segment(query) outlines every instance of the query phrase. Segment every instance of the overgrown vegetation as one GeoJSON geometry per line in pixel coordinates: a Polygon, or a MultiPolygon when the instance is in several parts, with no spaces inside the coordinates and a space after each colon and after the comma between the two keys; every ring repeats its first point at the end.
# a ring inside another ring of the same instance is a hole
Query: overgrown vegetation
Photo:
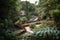
{"type": "Polygon", "coordinates": [[[21,6],[19,1],[17,0],[0,0],[0,40],[18,40],[18,38],[16,37],[17,36],[12,33],[15,27],[14,26],[14,21],[19,18],[19,16],[20,6],[21,6]]]}
{"type": "Polygon", "coordinates": [[[54,10],[53,13],[53,17],[55,22],[58,29],[60,30],[60,10],[54,10]]]}
{"type": "Polygon", "coordinates": [[[30,36],[27,40],[60,40],[59,38],[60,36],[60,0],[39,0],[39,1],[38,5],[34,5],[37,3],[33,4],[27,1],[23,2],[20,1],[22,0],[0,0],[0,40],[19,40],[21,39],[17,39],[19,38],[13,33],[15,29],[15,25],[14,27],[15,24],[14,24],[18,19],[20,24],[20,25],[29,21],[31,17],[32,19],[34,16],[38,16],[39,20],[40,20],[41,24],[38,24],[41,26],[37,27],[35,25],[37,24],[31,24],[30,27],[34,29],[35,29],[35,32],[37,29],[37,32],[36,32],[30,36]],[[23,15],[19,15],[21,14],[21,10],[24,10],[26,15],[22,16],[23,15]],[[57,28],[52,28],[55,27],[57,28]],[[42,27],[44,28],[41,28],[42,27]]]}
{"type": "Polygon", "coordinates": [[[53,27],[54,28],[50,27],[40,27],[40,29],[38,29],[35,33],[28,37],[27,36],[27,40],[59,40],[60,38],[60,31],[53,27]]]}

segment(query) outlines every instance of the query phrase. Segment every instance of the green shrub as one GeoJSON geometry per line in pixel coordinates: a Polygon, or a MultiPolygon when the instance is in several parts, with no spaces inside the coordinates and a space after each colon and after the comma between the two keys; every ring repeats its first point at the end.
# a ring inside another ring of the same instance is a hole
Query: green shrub
{"type": "Polygon", "coordinates": [[[12,22],[12,21],[7,19],[3,20],[0,19],[0,40],[19,40],[17,36],[13,33],[14,27],[13,23],[12,22]]]}
{"type": "Polygon", "coordinates": [[[0,40],[19,40],[17,36],[13,33],[12,34],[12,30],[11,32],[8,28],[8,30],[2,30],[1,34],[0,32],[1,36],[0,34],[0,40]]]}
{"type": "Polygon", "coordinates": [[[56,23],[57,27],[60,28],[60,10],[54,10],[53,13],[53,18],[56,23]]]}
{"type": "Polygon", "coordinates": [[[59,37],[60,39],[60,31],[59,31],[55,28],[49,27],[43,28],[45,27],[41,28],[33,34],[26,39],[29,40],[60,40],[59,37]]]}
{"type": "Polygon", "coordinates": [[[31,28],[35,28],[37,26],[35,24],[31,24],[30,26],[31,28]]]}
{"type": "Polygon", "coordinates": [[[20,24],[27,22],[27,18],[25,17],[21,17],[19,21],[20,21],[20,24]]]}
{"type": "Polygon", "coordinates": [[[19,1],[17,0],[0,0],[0,40],[18,40],[18,38],[12,33],[14,29],[14,22],[13,24],[14,20],[18,19],[20,15],[19,14],[21,7],[20,8],[21,5],[19,1]]]}
{"type": "Polygon", "coordinates": [[[41,26],[44,27],[48,27],[46,26],[54,27],[55,26],[55,22],[52,20],[43,20],[42,22],[41,20],[40,28],[41,26]]]}

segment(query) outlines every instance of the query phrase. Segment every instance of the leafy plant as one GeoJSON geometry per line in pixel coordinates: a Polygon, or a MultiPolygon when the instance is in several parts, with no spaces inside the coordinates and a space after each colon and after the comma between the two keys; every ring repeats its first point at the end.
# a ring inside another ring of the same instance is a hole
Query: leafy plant
{"type": "Polygon", "coordinates": [[[58,27],[60,24],[60,10],[54,10],[53,15],[53,17],[55,21],[57,24],[58,27]]]}
{"type": "Polygon", "coordinates": [[[30,26],[31,28],[35,28],[37,26],[35,24],[31,24],[30,26]]]}
{"type": "Polygon", "coordinates": [[[59,27],[60,29],[60,10],[58,9],[54,9],[56,10],[52,10],[51,13],[53,19],[55,23],[57,28],[60,30],[59,27]]]}
{"type": "Polygon", "coordinates": [[[30,36],[26,39],[28,40],[60,40],[60,31],[55,28],[51,27],[49,27],[43,28],[45,27],[41,28],[34,33],[30,36]]]}
{"type": "Polygon", "coordinates": [[[20,15],[18,14],[20,10],[21,6],[19,1],[17,0],[0,0],[0,40],[18,40],[16,36],[15,37],[14,33],[12,33],[14,28],[14,24],[13,21],[19,18],[18,16],[20,15]]]}

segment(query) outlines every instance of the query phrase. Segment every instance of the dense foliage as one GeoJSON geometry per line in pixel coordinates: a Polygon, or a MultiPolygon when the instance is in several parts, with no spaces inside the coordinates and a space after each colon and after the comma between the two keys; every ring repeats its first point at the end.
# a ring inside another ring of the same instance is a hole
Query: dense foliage
{"type": "Polygon", "coordinates": [[[14,21],[19,18],[19,13],[21,6],[19,1],[17,0],[0,0],[0,40],[18,40],[18,38],[14,35],[16,34],[12,35],[14,34],[12,33],[14,29],[14,21]]]}
{"type": "Polygon", "coordinates": [[[51,27],[44,27],[46,28],[43,27],[39,29],[35,32],[35,33],[30,36],[28,36],[27,40],[59,40],[60,38],[60,31],[55,28],[51,27]]]}
{"type": "MultiPolygon", "coordinates": [[[[35,5],[28,2],[26,0],[25,2],[21,2],[20,0],[0,0],[0,40],[19,40],[16,35],[13,33],[14,32],[14,28],[16,27],[14,26],[14,22],[19,19],[20,22],[20,24],[22,24],[28,21],[31,17],[35,15],[35,16],[38,15],[39,18],[41,19],[46,19],[47,17],[51,16],[54,22],[55,21],[56,26],[58,29],[60,29],[60,0],[39,0],[39,4],[38,5],[35,5]],[[21,13],[21,10],[24,10],[26,14],[23,18],[20,14],[21,13]]],[[[60,37],[60,31],[57,30],[57,29],[54,28],[48,27],[47,28],[41,28],[30,37],[28,38],[28,40],[45,40],[46,39],[46,40],[59,40],[59,37],[60,37]]],[[[53,23],[50,23],[50,22],[46,21],[45,22],[42,22],[43,27],[45,25],[46,26],[48,25],[48,26],[52,26],[51,24],[53,23]],[[45,24],[46,24],[46,25],[45,24]]],[[[35,27],[35,24],[33,24],[30,26],[33,28],[35,27]]],[[[54,25],[53,25],[54,26],[54,25]]]]}
{"type": "Polygon", "coordinates": [[[55,22],[58,29],[60,30],[60,10],[57,10],[57,9],[53,11],[53,18],[55,22]]]}
{"type": "Polygon", "coordinates": [[[21,1],[22,7],[21,9],[25,11],[26,16],[24,16],[28,18],[26,19],[30,19],[31,17],[35,12],[35,5],[30,3],[31,2],[25,1],[23,1],[22,3],[21,1]]]}

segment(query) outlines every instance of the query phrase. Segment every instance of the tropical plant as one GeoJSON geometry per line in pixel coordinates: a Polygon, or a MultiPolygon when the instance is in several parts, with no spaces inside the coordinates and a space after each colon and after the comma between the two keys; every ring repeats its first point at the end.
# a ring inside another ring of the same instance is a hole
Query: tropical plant
{"type": "Polygon", "coordinates": [[[41,28],[34,33],[30,36],[26,39],[28,40],[60,40],[60,31],[55,28],[51,27],[47,27],[45,28],[43,27],[41,28]]]}

